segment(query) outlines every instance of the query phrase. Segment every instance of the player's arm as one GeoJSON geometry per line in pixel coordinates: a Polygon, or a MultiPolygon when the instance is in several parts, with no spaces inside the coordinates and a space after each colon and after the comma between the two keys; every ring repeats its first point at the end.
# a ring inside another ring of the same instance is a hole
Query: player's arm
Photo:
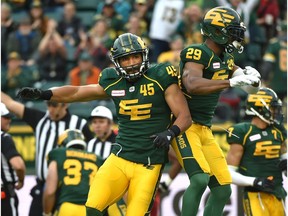
{"type": "Polygon", "coordinates": [[[170,145],[173,138],[177,137],[180,133],[186,131],[192,123],[192,121],[190,113],[187,102],[182,92],[177,84],[171,84],[165,91],[165,99],[171,111],[176,118],[173,125],[168,129],[160,133],[150,136],[153,140],[154,145],[158,148],[169,148],[170,145]]]}
{"type": "Polygon", "coordinates": [[[46,215],[52,214],[53,209],[55,204],[58,181],[57,165],[56,161],[51,161],[48,168],[48,174],[47,176],[45,188],[43,194],[43,210],[46,215]]]}
{"type": "MultiPolygon", "coordinates": [[[[205,65],[194,62],[186,62],[183,71],[182,81],[184,85],[188,92],[189,93],[201,95],[202,94],[208,94],[223,90],[224,89],[230,87],[239,87],[253,85],[260,82],[260,78],[252,74],[248,74],[242,73],[244,74],[232,76],[229,80],[212,80],[204,78],[203,79],[203,74],[204,66],[205,65]]],[[[254,72],[254,70],[249,70],[254,72]]]]}
{"type": "Polygon", "coordinates": [[[252,177],[243,175],[237,171],[240,163],[240,161],[243,155],[244,150],[242,145],[238,144],[232,143],[229,151],[226,158],[228,166],[228,168],[231,174],[232,179],[232,183],[233,183],[240,186],[252,186],[258,189],[263,190],[265,189],[266,191],[274,189],[274,185],[273,176],[265,177],[252,177]]]}
{"type": "Polygon", "coordinates": [[[203,75],[204,65],[198,63],[192,62],[186,62],[183,71],[182,81],[188,93],[197,94],[208,94],[225,89],[226,88],[230,87],[230,83],[229,80],[212,80],[204,78],[203,79],[203,75]]]}
{"type": "Polygon", "coordinates": [[[5,104],[8,110],[13,113],[18,117],[22,119],[23,118],[25,106],[22,104],[14,100],[9,96],[3,92],[1,90],[1,102],[5,104]]]}
{"type": "Polygon", "coordinates": [[[15,156],[10,159],[9,162],[15,171],[18,178],[18,182],[16,183],[15,188],[18,190],[22,188],[24,184],[24,180],[25,176],[26,168],[24,161],[21,156],[15,156]]]}
{"type": "Polygon", "coordinates": [[[166,89],[165,94],[165,99],[173,114],[176,118],[173,125],[177,125],[179,127],[180,131],[180,132],[184,132],[185,130],[189,128],[192,123],[191,115],[188,106],[187,102],[182,92],[177,84],[172,84],[166,89]]]}
{"type": "Polygon", "coordinates": [[[232,183],[233,183],[240,186],[253,186],[253,183],[255,179],[255,177],[251,177],[245,176],[239,173],[238,170],[239,165],[244,151],[243,146],[239,144],[230,144],[230,148],[228,152],[226,160],[227,160],[228,167],[231,174],[232,179],[232,183]]]}
{"type": "Polygon", "coordinates": [[[31,88],[27,87],[23,88],[19,91],[17,96],[20,98],[27,99],[32,99],[36,100],[39,99],[46,100],[50,100],[58,102],[68,103],[75,102],[81,102],[95,100],[100,99],[104,99],[109,97],[104,90],[103,87],[98,84],[92,84],[94,85],[74,86],[68,85],[60,87],[54,87],[47,90],[43,90],[35,88],[31,88]]]}

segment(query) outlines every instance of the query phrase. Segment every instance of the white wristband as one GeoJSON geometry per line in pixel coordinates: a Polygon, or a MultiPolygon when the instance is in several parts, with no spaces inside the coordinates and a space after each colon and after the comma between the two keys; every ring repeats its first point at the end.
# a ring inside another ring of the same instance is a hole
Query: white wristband
{"type": "Polygon", "coordinates": [[[253,186],[253,185],[255,178],[256,177],[243,176],[245,175],[243,175],[238,172],[237,171],[238,168],[234,166],[228,165],[228,168],[230,172],[232,179],[232,183],[233,183],[240,186],[253,186]]]}

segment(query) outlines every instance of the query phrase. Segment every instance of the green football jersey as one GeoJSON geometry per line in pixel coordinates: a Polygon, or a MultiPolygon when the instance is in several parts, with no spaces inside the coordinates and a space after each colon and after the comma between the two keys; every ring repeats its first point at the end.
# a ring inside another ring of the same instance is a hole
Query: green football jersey
{"type": "MultiPolygon", "coordinates": [[[[186,62],[193,62],[201,64],[205,67],[203,71],[203,78],[214,80],[228,80],[234,66],[234,59],[232,55],[224,53],[222,59],[218,56],[210,49],[204,44],[198,44],[189,46],[182,50],[180,55],[181,59],[180,64],[180,76],[183,77],[183,69],[186,62]]],[[[183,85],[181,83],[181,88],[183,92],[187,99],[191,115],[194,122],[211,127],[211,121],[214,115],[215,109],[216,108],[221,91],[216,92],[211,94],[201,95],[189,94],[183,85]]]]}
{"type": "Polygon", "coordinates": [[[276,93],[280,94],[287,93],[287,42],[281,41],[277,40],[279,39],[273,38],[275,39],[271,39],[264,56],[263,59],[266,61],[273,62],[274,64],[273,70],[273,74],[271,77],[271,82],[270,80],[269,85],[276,93]]]}
{"type": "Polygon", "coordinates": [[[168,161],[167,150],[162,148],[158,149],[154,146],[153,141],[150,137],[151,135],[165,131],[169,126],[171,122],[171,111],[165,99],[165,90],[172,84],[178,84],[178,74],[176,69],[169,63],[164,63],[151,66],[139,80],[133,83],[129,82],[125,79],[119,76],[114,68],[107,68],[101,72],[99,83],[104,89],[107,94],[110,95],[114,102],[118,119],[119,132],[116,138],[116,143],[113,147],[112,152],[123,158],[137,163],[150,164],[161,164],[168,161]]]}
{"type": "Polygon", "coordinates": [[[87,199],[88,194],[90,185],[99,167],[103,164],[104,160],[93,153],[87,152],[86,151],[62,147],[64,148],[60,148],[54,149],[49,153],[48,158],[48,164],[52,161],[56,161],[57,164],[58,180],[57,196],[56,205],[57,209],[63,202],[70,202],[75,204],[84,205],[87,199]]]}
{"type": "Polygon", "coordinates": [[[239,173],[240,173],[246,176],[259,177],[264,177],[273,176],[275,183],[276,187],[273,193],[278,197],[282,199],[285,195],[285,192],[282,186],[282,172],[278,165],[280,158],[281,154],[280,149],[283,142],[287,137],[286,129],[282,126],[270,126],[265,129],[260,129],[254,125],[247,123],[240,123],[233,126],[228,129],[229,133],[227,135],[227,142],[230,144],[238,144],[242,145],[244,149],[242,158],[239,165],[239,173]]]}

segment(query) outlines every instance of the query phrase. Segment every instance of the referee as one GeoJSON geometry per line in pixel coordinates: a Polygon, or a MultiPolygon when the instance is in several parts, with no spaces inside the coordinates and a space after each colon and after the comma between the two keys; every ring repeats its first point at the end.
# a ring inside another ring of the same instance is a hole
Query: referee
{"type": "Polygon", "coordinates": [[[1,92],[1,100],[7,107],[11,112],[31,126],[34,132],[36,140],[36,152],[35,163],[36,174],[37,178],[36,179],[37,184],[32,188],[30,194],[32,197],[32,202],[30,208],[29,216],[37,216],[42,215],[43,210],[42,203],[42,196],[43,188],[47,174],[48,169],[46,157],[51,150],[57,146],[57,140],[59,135],[67,129],[78,129],[82,131],[84,135],[87,142],[94,137],[90,130],[86,120],[79,117],[75,115],[70,114],[67,109],[68,105],[64,103],[47,102],[47,107],[48,111],[44,112],[26,107],[22,104],[14,100],[5,93],[1,92]]]}
{"type": "Polygon", "coordinates": [[[18,198],[15,189],[19,190],[23,187],[26,168],[23,159],[17,151],[13,140],[11,136],[7,133],[10,128],[11,118],[12,116],[7,109],[5,105],[1,102],[1,164],[1,215],[10,216],[18,216],[18,198]]]}

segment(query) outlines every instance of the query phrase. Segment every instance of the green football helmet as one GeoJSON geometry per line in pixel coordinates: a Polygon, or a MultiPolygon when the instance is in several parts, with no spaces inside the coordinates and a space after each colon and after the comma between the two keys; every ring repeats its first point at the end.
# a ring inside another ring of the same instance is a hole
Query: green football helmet
{"type": "Polygon", "coordinates": [[[118,75],[132,82],[138,80],[146,71],[149,67],[148,53],[148,49],[143,40],[139,37],[133,34],[129,33],[124,33],[126,34],[121,34],[115,41],[110,51],[110,58],[114,65],[115,65],[118,75]],[[142,55],[142,62],[141,64],[133,65],[124,68],[120,66],[119,62],[119,58],[136,53],[141,53],[142,55]],[[129,73],[127,72],[128,70],[133,72],[134,73],[129,73]]]}
{"type": "Polygon", "coordinates": [[[80,130],[76,129],[67,129],[61,134],[60,135],[58,139],[58,146],[61,147],[71,148],[82,149],[86,149],[87,145],[87,144],[85,141],[84,135],[83,134],[80,130]]]}
{"type": "Polygon", "coordinates": [[[251,115],[257,116],[258,117],[262,120],[270,125],[271,124],[281,124],[283,120],[282,106],[282,102],[278,97],[277,95],[272,89],[268,88],[260,88],[260,90],[255,94],[249,94],[247,100],[247,107],[246,114],[251,115]]]}
{"type": "Polygon", "coordinates": [[[244,24],[241,20],[240,15],[233,9],[228,7],[220,6],[221,7],[216,7],[208,11],[205,15],[201,24],[201,33],[205,36],[209,38],[216,43],[224,47],[226,52],[231,53],[236,50],[240,53],[242,53],[244,49],[243,45],[244,41],[244,35],[246,28],[244,24]]]}

